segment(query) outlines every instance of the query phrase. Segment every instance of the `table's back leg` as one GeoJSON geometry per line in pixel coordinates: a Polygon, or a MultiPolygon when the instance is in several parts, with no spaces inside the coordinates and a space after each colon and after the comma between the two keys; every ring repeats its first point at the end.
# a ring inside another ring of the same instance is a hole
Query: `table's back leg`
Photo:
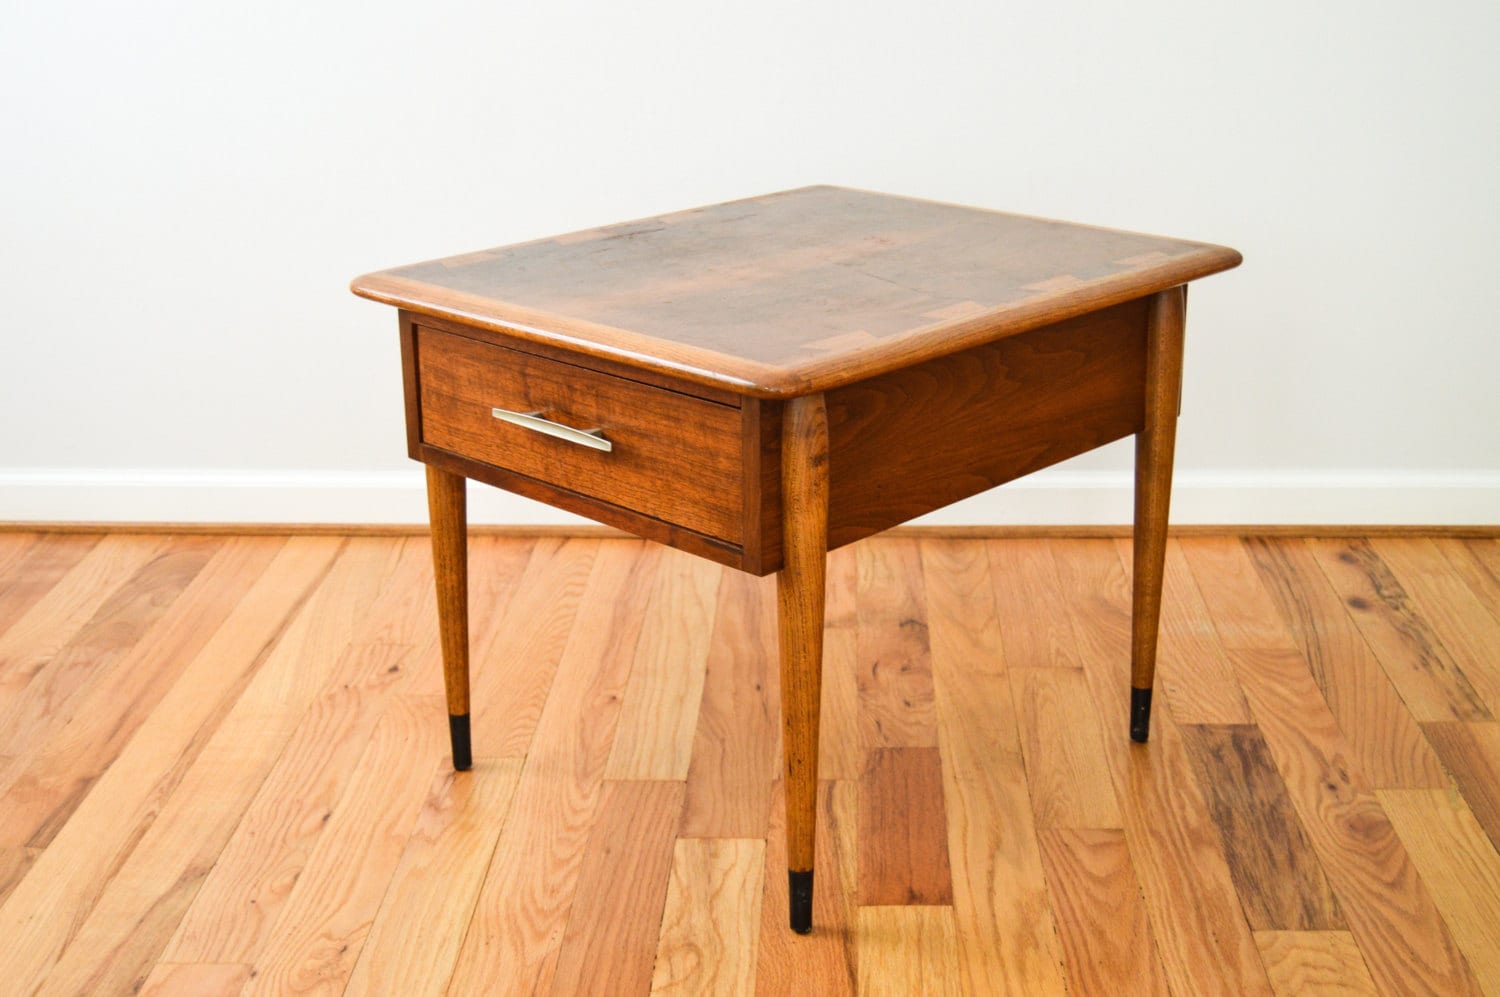
{"type": "Polygon", "coordinates": [[[1184,286],[1156,293],[1151,302],[1148,319],[1144,428],[1136,437],[1134,554],[1133,559],[1132,666],[1130,729],[1131,740],[1144,743],[1148,738],[1157,643],[1177,419],[1179,410],[1185,315],[1184,286]]]}
{"type": "Polygon", "coordinates": [[[804,934],[811,930],[818,749],[818,726],[824,616],[828,487],[828,433],[824,396],[819,394],[789,400],[786,406],[782,431],[783,566],[778,576],[778,595],[781,692],[784,733],[786,821],[791,929],[804,934]]]}
{"type": "Polygon", "coordinates": [[[469,715],[469,654],[467,577],[466,478],[427,464],[426,468],[431,536],[445,682],[454,769],[461,771],[471,769],[472,761],[469,715]]]}

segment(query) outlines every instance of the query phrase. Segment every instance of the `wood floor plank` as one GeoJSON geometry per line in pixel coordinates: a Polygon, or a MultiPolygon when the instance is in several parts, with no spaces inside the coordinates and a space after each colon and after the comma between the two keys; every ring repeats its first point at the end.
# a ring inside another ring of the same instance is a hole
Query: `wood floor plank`
{"type": "Polygon", "coordinates": [[[1045,540],[1014,539],[984,544],[990,563],[990,577],[995,590],[995,605],[1006,659],[1012,668],[1077,667],[1076,648],[1066,618],[1058,612],[1059,589],[1056,575],[1045,540]]]}
{"type": "Polygon", "coordinates": [[[0,833],[19,874],[0,908],[0,991],[26,994],[346,991],[358,993],[694,992],[719,970],[730,993],[1116,993],[1475,993],[1498,988],[1492,929],[1500,913],[1500,728],[1488,690],[1500,620],[1500,543],[1426,538],[1260,541],[1259,555],[1236,537],[1174,537],[1168,561],[1181,647],[1229,663],[1252,724],[1178,724],[1205,703],[1164,700],[1148,746],[1127,741],[1130,583],[1115,539],[983,540],[881,537],[830,556],[814,934],[788,932],[773,603],[699,585],[694,605],[683,606],[687,569],[767,585],[684,556],[674,590],[672,553],[626,540],[474,537],[470,552],[476,706],[477,769],[454,774],[448,765],[426,538],[157,538],[158,550],[108,584],[79,574],[98,538],[45,536],[0,548],[0,625],[8,607],[49,650],[25,693],[27,738],[0,725],[0,833]],[[861,841],[895,833],[903,850],[940,818],[951,903],[912,905],[914,876],[860,875],[861,841]],[[1395,661],[1421,664],[1420,685],[1396,677],[1385,693],[1420,736],[1414,750],[1379,744],[1358,679],[1395,661]],[[756,862],[718,896],[707,871],[691,877],[704,902],[667,898],[679,847],[750,849],[756,862]],[[724,668],[703,674],[693,719],[629,704],[651,669],[667,684],[700,644],[724,668]],[[175,948],[215,905],[226,919],[208,937],[275,938],[276,918],[294,919],[283,949],[250,944],[270,972],[224,950],[175,948]],[[871,684],[863,653],[916,661],[931,697],[903,703],[900,669],[871,684]],[[870,695],[895,718],[880,731],[932,729],[930,745],[869,744],[870,695]],[[1424,771],[1423,750],[1442,779],[1429,787],[1372,787],[1366,755],[1407,776],[1424,771]],[[409,759],[388,726],[372,741],[383,714],[398,708],[426,746],[409,759]],[[862,889],[891,878],[907,880],[902,903],[858,907],[862,889]],[[1357,733],[1345,732],[1309,659],[1330,672],[1357,733]],[[254,865],[257,890],[216,897],[209,884],[254,865]],[[510,607],[513,592],[536,584],[568,604],[510,607]],[[167,568],[193,546],[214,551],[190,578],[167,568]],[[608,780],[627,761],[674,779],[608,780]],[[97,592],[80,619],[55,590],[97,592]],[[623,717],[635,709],[643,740],[626,753],[623,717]],[[887,796],[859,785],[867,755],[887,796]],[[916,760],[922,791],[910,792],[899,763],[916,760]],[[58,641],[36,623],[44,613],[71,630],[58,641]],[[682,837],[696,791],[700,837],[682,837]],[[528,756],[496,757],[496,742],[529,746],[528,756]],[[1474,673],[1469,707],[1454,675],[1474,673]],[[685,768],[681,723],[693,732],[685,768]]]}
{"type": "Polygon", "coordinates": [[[181,770],[195,760],[206,734],[262,663],[268,646],[280,638],[286,621],[323,577],[344,543],[332,538],[294,538],[284,548],[134,736],[0,907],[0,936],[12,941],[0,951],[0,979],[10,980],[22,993],[38,987],[64,950],[126,856],[150,825],[163,797],[177,786],[181,770]]]}
{"type": "Polygon", "coordinates": [[[916,540],[881,538],[857,546],[857,626],[858,682],[861,743],[866,749],[878,747],[935,747],[937,740],[932,673],[919,550],[916,540]]]}
{"type": "Polygon", "coordinates": [[[24,559],[41,539],[41,534],[33,532],[9,532],[0,534],[0,592],[4,591],[8,583],[7,573],[11,567],[24,559]]]}
{"type": "Polygon", "coordinates": [[[26,691],[33,679],[46,670],[56,656],[128,579],[158,555],[167,538],[112,535],[101,540],[0,636],[0,718],[11,723],[25,704],[26,691]]]}
{"type": "Polygon", "coordinates": [[[660,551],[636,541],[598,541],[598,548],[577,614],[594,625],[575,628],[565,648],[511,804],[510,814],[481,889],[449,990],[454,993],[544,993],[550,990],[589,835],[594,825],[619,708],[640,633],[645,605],[653,584],[660,551]]]}
{"type": "MultiPolygon", "coordinates": [[[[276,752],[234,832],[203,881],[163,956],[169,961],[257,964],[272,928],[346,789],[353,783],[358,762],[389,699],[408,689],[412,663],[419,653],[435,654],[435,627],[427,596],[431,573],[428,546],[420,537],[392,541],[395,558],[366,620],[326,674],[324,685],[308,700],[300,716],[288,718],[285,741],[265,740],[266,751],[276,752]]],[[[442,711],[430,718],[433,725],[442,725],[442,711]]]]}
{"type": "Polygon", "coordinates": [[[716,564],[675,551],[666,557],[648,607],[606,774],[611,780],[685,780],[688,772],[709,657],[723,569],[716,564]]]}
{"type": "Polygon", "coordinates": [[[1293,636],[1291,627],[1261,581],[1260,575],[1246,548],[1243,537],[1184,537],[1177,541],[1204,598],[1204,610],[1211,619],[1220,645],[1226,650],[1284,650],[1300,652],[1302,644],[1293,636]]]}
{"type": "Polygon", "coordinates": [[[239,994],[249,978],[251,966],[231,964],[208,964],[158,963],[147,978],[140,991],[140,997],[232,997],[239,994]]]}
{"type": "Polygon", "coordinates": [[[982,545],[959,541],[933,540],[923,542],[922,562],[928,598],[949,855],[953,884],[953,913],[961,981],[967,994],[1056,993],[1064,989],[1062,954],[1050,909],[1001,637],[988,553],[982,545]]]}
{"type": "Polygon", "coordinates": [[[952,882],[949,864],[946,821],[944,816],[942,767],[938,748],[877,748],[869,751],[866,771],[859,784],[859,903],[868,906],[899,905],[952,905],[952,882]]]}
{"type": "Polygon", "coordinates": [[[1135,745],[1126,736],[1129,701],[1130,588],[1112,540],[1058,540],[1050,542],[1094,707],[1093,713],[1080,709],[1075,723],[1097,722],[1121,812],[1123,827],[1170,988],[1179,993],[1270,994],[1270,987],[1236,893],[1222,847],[1170,711],[1155,715],[1149,744],[1135,745]]]}
{"type": "Polygon", "coordinates": [[[725,837],[766,838],[773,785],[781,773],[777,753],[780,725],[775,596],[771,581],[731,571],[724,573],[688,773],[681,834],[687,837],[725,837]]]}
{"type": "Polygon", "coordinates": [[[1500,993],[1500,855],[1460,796],[1445,790],[1384,790],[1376,794],[1434,899],[1482,989],[1487,994],[1500,993]]]}
{"type": "Polygon", "coordinates": [[[1164,995],[1169,992],[1148,917],[1131,863],[1123,830],[1054,828],[1041,831],[1041,847],[1052,905],[1057,914],[1070,989],[1081,994],[1164,995]]]}
{"type": "Polygon", "coordinates": [[[1088,684],[1081,670],[1070,668],[1012,668],[1009,674],[1021,732],[1021,743],[1037,828],[1120,828],[1121,818],[1097,725],[1076,723],[1079,703],[1088,703],[1088,684]]]}
{"type": "MultiPolygon", "coordinates": [[[[1204,606],[1201,593],[1184,554],[1182,541],[1170,540],[1165,557],[1156,685],[1176,724],[1242,724],[1251,722],[1248,707],[1204,606]]],[[[1125,565],[1129,566],[1132,555],[1131,540],[1120,540],[1115,547],[1125,565]]]]}
{"type": "Polygon", "coordinates": [[[1301,997],[1312,994],[1346,997],[1376,997],[1379,993],[1353,938],[1348,932],[1334,931],[1299,932],[1291,931],[1257,932],[1256,939],[1277,997],[1301,997]]]}
{"type": "Polygon", "coordinates": [[[1419,721],[1494,719],[1464,672],[1415,607],[1403,587],[1366,539],[1333,540],[1314,540],[1307,543],[1322,570],[1400,694],[1409,712],[1419,721]]]}
{"type": "Polygon", "coordinates": [[[369,931],[345,993],[351,995],[401,994],[407,997],[445,993],[483,876],[504,823],[521,768],[521,758],[477,759],[472,771],[459,773],[443,758],[413,831],[369,931]]]}
{"type": "Polygon", "coordinates": [[[1423,616],[1494,717],[1500,718],[1500,608],[1481,601],[1467,584],[1452,572],[1447,562],[1426,537],[1382,538],[1370,543],[1405,589],[1415,610],[1423,616]]]}
{"type": "Polygon", "coordinates": [[[820,715],[819,762],[819,779],[835,781],[857,781],[862,771],[864,754],[860,726],[859,701],[859,663],[857,586],[858,582],[857,547],[844,547],[829,554],[826,569],[825,623],[820,715]]]}
{"type": "Polygon", "coordinates": [[[929,997],[957,997],[964,992],[959,971],[957,937],[952,908],[939,906],[896,906],[892,907],[864,907],[859,910],[858,941],[860,952],[858,993],[863,997],[907,997],[916,993],[929,997]]]}
{"type": "Polygon", "coordinates": [[[676,842],[651,983],[650,994],[694,994],[753,995],[766,841],[731,838],[681,838],[676,842]]]}
{"type": "MultiPolygon", "coordinates": [[[[649,991],[685,789],[679,781],[606,781],[601,799],[599,818],[592,831],[579,875],[578,889],[560,951],[552,994],[639,994],[649,991]]],[[[670,755],[673,745],[662,746],[670,755]]]]}
{"type": "Polygon", "coordinates": [[[599,548],[597,542],[573,538],[540,537],[507,611],[507,620],[485,640],[474,642],[471,667],[472,722],[480,752],[497,757],[522,756],[528,749],[561,658],[573,628],[578,606],[599,548]]]}
{"type": "Polygon", "coordinates": [[[1338,895],[1341,910],[1377,984],[1385,992],[1478,993],[1478,988],[1427,889],[1370,786],[1348,762],[1352,753],[1333,715],[1315,692],[1316,687],[1304,660],[1297,653],[1237,651],[1230,653],[1266,742],[1329,881],[1338,895]]]}
{"type": "Polygon", "coordinates": [[[291,729],[374,607],[382,605],[379,596],[400,545],[386,537],[351,541],[251,676],[246,676],[237,695],[224,697],[216,716],[202,725],[200,738],[180,764],[182,773],[152,821],[111,879],[49,977],[44,989],[59,993],[108,992],[136,987],[161,955],[267,771],[283,750],[291,729]]]}
{"type": "Polygon", "coordinates": [[[58,584],[102,539],[101,535],[79,534],[45,534],[0,577],[0,642],[15,623],[22,618],[58,584]]]}
{"type": "MultiPolygon", "coordinates": [[[[235,606],[285,544],[285,538],[259,537],[227,540],[164,612],[145,631],[126,623],[124,628],[134,642],[102,653],[119,655],[118,664],[100,677],[73,711],[52,717],[53,737],[31,744],[0,780],[0,855],[21,847],[44,847],[73,813],[86,794],[168,692],[182,672],[234,610],[235,606]]],[[[14,883],[13,876],[0,874],[0,883],[14,883]]]]}
{"type": "Polygon", "coordinates": [[[1253,930],[1339,930],[1345,927],[1339,907],[1258,728],[1253,725],[1181,726],[1180,730],[1215,824],[1249,924],[1253,930]]]}
{"type": "Polygon", "coordinates": [[[0,752],[17,754],[46,740],[73,714],[82,696],[128,656],[132,648],[144,639],[151,639],[154,626],[216,553],[222,542],[211,537],[167,538],[153,557],[131,574],[120,579],[117,588],[101,601],[86,623],[37,670],[9,711],[0,713],[0,752]]]}
{"type": "Polygon", "coordinates": [[[814,931],[806,937],[788,931],[788,885],[783,784],[777,784],[765,857],[765,888],[761,905],[760,939],[757,952],[756,993],[765,997],[802,993],[831,997],[855,994],[857,957],[854,934],[857,916],[858,854],[857,850],[858,786],[854,781],[821,782],[818,797],[813,921],[814,931]]]}
{"type": "Polygon", "coordinates": [[[1438,752],[1479,823],[1486,831],[1492,843],[1500,849],[1500,723],[1492,722],[1479,723],[1438,722],[1423,725],[1424,734],[1438,752]]]}
{"type": "Polygon", "coordinates": [[[444,711],[440,697],[394,698],[377,722],[365,750],[354,767],[351,783],[329,816],[325,833],[319,837],[256,962],[247,994],[342,994],[423,806],[432,775],[446,749],[446,730],[432,721],[444,711]]]}
{"type": "Polygon", "coordinates": [[[1491,610],[1492,615],[1500,619],[1500,545],[1492,540],[1481,540],[1435,537],[1431,540],[1446,562],[1446,567],[1457,575],[1477,598],[1491,610]]]}
{"type": "MultiPolygon", "coordinates": [[[[1245,545],[1263,588],[1276,604],[1350,748],[1359,771],[1373,788],[1439,788],[1446,782],[1442,768],[1394,687],[1318,566],[1304,540],[1249,539],[1245,545]]],[[[1235,596],[1228,589],[1218,588],[1209,604],[1210,615],[1217,614],[1217,605],[1235,596]]]]}

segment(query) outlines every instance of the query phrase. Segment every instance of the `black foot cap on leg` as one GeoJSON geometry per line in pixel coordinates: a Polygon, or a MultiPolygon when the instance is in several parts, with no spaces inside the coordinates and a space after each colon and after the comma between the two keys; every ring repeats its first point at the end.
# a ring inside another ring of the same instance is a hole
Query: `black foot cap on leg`
{"type": "Polygon", "coordinates": [[[812,927],[813,871],[789,871],[790,926],[793,931],[800,934],[810,934],[812,927]]]}
{"type": "Polygon", "coordinates": [[[1143,689],[1131,687],[1130,738],[1137,743],[1144,743],[1148,741],[1149,733],[1152,689],[1148,688],[1143,689]]]}
{"type": "Polygon", "coordinates": [[[456,715],[449,715],[453,764],[455,771],[468,771],[472,766],[470,727],[470,719],[468,714],[456,715]]]}

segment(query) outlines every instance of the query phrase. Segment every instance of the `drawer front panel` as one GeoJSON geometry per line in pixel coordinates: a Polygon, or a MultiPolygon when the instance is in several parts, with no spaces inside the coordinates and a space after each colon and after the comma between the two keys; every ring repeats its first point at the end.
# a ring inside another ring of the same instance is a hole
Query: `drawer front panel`
{"type": "Polygon", "coordinates": [[[416,336],[422,443],[733,543],[740,543],[743,508],[742,414],[738,408],[421,326],[416,336]],[[598,429],[613,449],[606,452],[495,418],[494,408],[523,413],[540,412],[541,418],[581,430],[598,429]]]}

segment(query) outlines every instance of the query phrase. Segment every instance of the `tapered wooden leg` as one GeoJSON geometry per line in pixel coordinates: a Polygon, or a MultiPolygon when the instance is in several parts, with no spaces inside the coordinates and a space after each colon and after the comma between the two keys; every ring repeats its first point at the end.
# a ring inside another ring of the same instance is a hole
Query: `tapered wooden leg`
{"type": "Polygon", "coordinates": [[[1185,315],[1185,288],[1180,286],[1156,294],[1151,301],[1148,317],[1144,428],[1136,437],[1132,643],[1132,674],[1130,738],[1138,743],[1148,739],[1157,644],[1177,419],[1179,414],[1185,315]]]}
{"type": "Polygon", "coordinates": [[[786,822],[791,929],[804,934],[811,931],[820,691],[824,615],[828,478],[828,431],[823,394],[791,399],[784,412],[782,443],[783,535],[784,563],[778,578],[778,594],[781,691],[784,732],[786,822]]]}
{"type": "Polygon", "coordinates": [[[432,548],[452,752],[453,767],[460,771],[471,769],[472,759],[469,719],[469,691],[466,502],[466,478],[429,465],[426,469],[432,548]]]}

